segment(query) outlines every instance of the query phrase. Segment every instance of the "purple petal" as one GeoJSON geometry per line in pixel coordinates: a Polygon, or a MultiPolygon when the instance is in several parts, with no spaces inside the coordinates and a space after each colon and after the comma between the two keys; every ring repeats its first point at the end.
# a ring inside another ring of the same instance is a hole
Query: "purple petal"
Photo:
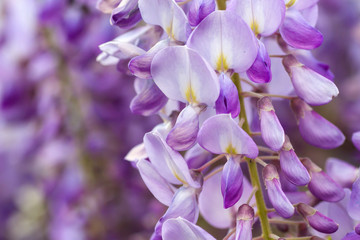
{"type": "Polygon", "coordinates": [[[310,190],[313,195],[322,200],[331,202],[335,202],[339,201],[345,197],[345,193],[342,187],[332,179],[308,158],[302,159],[302,161],[306,168],[307,168],[311,175],[311,180],[308,185],[308,189],[310,190]]]}
{"type": "Polygon", "coordinates": [[[354,219],[356,220],[360,220],[360,178],[358,178],[353,184],[349,203],[347,207],[349,215],[354,219]]]}
{"type": "Polygon", "coordinates": [[[156,45],[151,48],[148,52],[139,56],[137,56],[131,59],[128,66],[131,73],[135,75],[136,77],[144,79],[150,79],[152,78],[151,73],[151,63],[155,54],[159,52],[162,49],[169,46],[169,42],[166,38],[166,40],[159,41],[156,45]]]}
{"type": "Polygon", "coordinates": [[[184,46],[175,46],[166,48],[157,53],[153,59],[151,66],[151,73],[155,82],[158,86],[170,99],[197,104],[202,103],[213,106],[219,95],[219,85],[217,77],[214,71],[208,63],[196,52],[184,46]]]}
{"type": "Polygon", "coordinates": [[[360,131],[353,133],[352,137],[351,139],[354,146],[360,151],[360,131]]]}
{"type": "Polygon", "coordinates": [[[219,75],[220,89],[220,94],[215,104],[217,114],[222,113],[231,113],[231,116],[234,118],[238,116],[240,112],[240,104],[238,95],[238,91],[235,85],[231,79],[226,75],[226,74],[222,73],[219,75]]]}
{"type": "Polygon", "coordinates": [[[356,178],[358,170],[352,165],[346,162],[336,158],[328,158],[326,162],[326,172],[332,179],[343,187],[351,187],[356,178]],[[341,171],[338,170],[341,169],[341,171]]]}
{"type": "Polygon", "coordinates": [[[193,0],[189,3],[191,4],[189,9],[188,16],[189,21],[190,25],[194,27],[198,25],[202,20],[215,10],[216,4],[214,0],[193,0]]]}
{"type": "Polygon", "coordinates": [[[340,240],[360,240],[360,235],[359,235],[355,232],[351,232],[347,234],[346,235],[346,236],[340,240]]]}
{"type": "Polygon", "coordinates": [[[225,165],[222,173],[221,186],[221,190],[224,200],[224,208],[228,208],[234,205],[240,199],[243,192],[243,175],[240,164],[239,159],[234,158],[230,157],[225,165]]]}
{"type": "Polygon", "coordinates": [[[249,25],[256,35],[259,34],[262,36],[269,36],[276,32],[282,22],[285,15],[285,4],[283,0],[231,0],[227,8],[228,9],[237,13],[249,25]]]}
{"type": "Polygon", "coordinates": [[[140,174],[143,180],[147,187],[157,200],[158,200],[162,203],[168,206],[170,205],[174,192],[170,184],[158,173],[150,162],[146,160],[140,160],[137,164],[140,174]]]}
{"type": "Polygon", "coordinates": [[[321,105],[330,102],[333,98],[337,96],[339,92],[336,86],[332,81],[328,79],[297,61],[295,57],[291,55],[287,55],[283,60],[283,64],[290,77],[297,95],[309,104],[314,105],[321,105]]]}
{"type": "Polygon", "coordinates": [[[258,41],[259,45],[259,50],[256,58],[254,62],[250,68],[246,71],[246,73],[250,80],[251,80],[256,83],[266,83],[270,82],[272,78],[271,65],[271,61],[266,49],[263,43],[260,40],[258,41]]]}
{"type": "Polygon", "coordinates": [[[197,202],[196,189],[189,187],[180,187],[176,192],[174,196],[169,207],[163,216],[159,220],[155,227],[155,237],[159,238],[161,235],[163,224],[166,220],[173,218],[181,217],[195,224],[198,219],[199,211],[197,202]]]}
{"type": "Polygon", "coordinates": [[[279,176],[275,166],[271,164],[268,164],[263,170],[263,175],[265,186],[266,186],[269,199],[276,211],[279,215],[285,218],[287,218],[291,217],[294,213],[294,208],[293,206],[286,196],[281,188],[281,185],[279,180],[279,176]]]}
{"type": "Polygon", "coordinates": [[[317,60],[310,51],[304,50],[298,50],[293,53],[296,58],[297,59],[303,64],[314,71],[320,74],[326,78],[330,80],[332,80],[334,79],[334,75],[331,71],[329,65],[326,64],[317,60]]]}
{"type": "Polygon", "coordinates": [[[304,18],[299,11],[293,10],[286,12],[286,15],[282,25],[280,27],[280,33],[285,42],[292,47],[301,49],[305,49],[310,50],[318,47],[322,44],[323,38],[322,34],[315,28],[310,25],[304,18]]]}
{"type": "Polygon", "coordinates": [[[252,238],[252,227],[254,219],[254,209],[247,204],[244,204],[239,208],[236,220],[236,235],[235,240],[251,240],[252,238]]]}
{"type": "Polygon", "coordinates": [[[275,111],[271,102],[270,98],[266,97],[262,97],[258,102],[258,106],[260,119],[261,135],[264,141],[272,150],[277,151],[283,146],[285,139],[285,135],[284,130],[276,115],[275,111]]]}
{"type": "Polygon", "coordinates": [[[308,184],[310,180],[310,176],[307,170],[300,161],[295,152],[290,142],[288,137],[286,137],[285,143],[281,151],[280,152],[280,161],[281,169],[284,173],[287,179],[292,183],[298,186],[302,186],[308,184]]]}
{"type": "Polygon", "coordinates": [[[190,169],[194,169],[198,168],[207,162],[212,158],[212,154],[200,147],[200,145],[196,144],[195,146],[188,150],[185,154],[185,159],[190,169]]]}
{"type": "Polygon", "coordinates": [[[141,20],[141,16],[140,12],[138,8],[138,1],[136,0],[122,0],[117,8],[114,9],[111,16],[111,24],[119,26],[121,28],[130,28],[134,26],[141,20]]]}
{"type": "Polygon", "coordinates": [[[230,154],[241,154],[245,155],[250,158],[255,158],[258,154],[258,150],[257,146],[249,135],[242,129],[239,126],[228,114],[221,114],[208,118],[203,124],[199,132],[198,137],[198,142],[202,147],[210,152],[217,154],[221,154],[225,153],[230,154]]]}
{"type": "Polygon", "coordinates": [[[179,217],[175,219],[170,219],[164,222],[162,229],[162,236],[163,240],[183,240],[187,239],[208,240],[215,240],[215,238],[198,226],[180,217],[179,217]]]}
{"type": "Polygon", "coordinates": [[[251,30],[243,20],[234,13],[227,11],[216,11],[207,16],[192,33],[188,40],[187,45],[200,53],[211,65],[215,69],[219,71],[226,71],[233,68],[236,72],[244,72],[251,66],[255,59],[258,51],[258,48],[256,40],[251,30]]]}
{"type": "Polygon", "coordinates": [[[333,233],[337,231],[338,229],[338,224],[336,223],[331,219],[325,216],[321,213],[315,209],[303,203],[299,203],[297,206],[297,211],[308,221],[309,225],[315,229],[316,230],[323,233],[333,233]]]}
{"type": "Polygon", "coordinates": [[[145,148],[144,144],[142,143],[141,143],[132,148],[127,154],[124,158],[125,160],[130,161],[139,161],[139,160],[148,158],[145,148]]]}
{"type": "MultiPolygon", "coordinates": [[[[119,40],[114,39],[113,41],[110,41],[100,45],[99,47],[103,54],[106,54],[106,56],[110,56],[115,58],[119,60],[124,59],[130,59],[134,57],[145,53],[144,50],[138,47],[131,43],[123,42],[119,40]]],[[[97,60],[101,63],[107,59],[103,57],[98,57],[97,60]]]]}
{"type": "Polygon", "coordinates": [[[186,16],[183,10],[179,7],[175,1],[171,0],[159,0],[155,1],[143,0],[139,0],[139,3],[138,3],[142,18],[146,23],[161,26],[168,35],[169,37],[174,39],[178,41],[186,42],[191,29],[186,16]]]}
{"type": "Polygon", "coordinates": [[[301,135],[305,141],[312,145],[320,148],[329,149],[339,147],[345,141],[345,137],[341,131],[334,125],[314,111],[306,103],[299,99],[291,100],[291,106],[297,118],[300,132],[301,135]]]}
{"type": "Polygon", "coordinates": [[[197,136],[199,129],[199,119],[198,114],[194,108],[190,105],[182,110],[179,115],[173,128],[167,136],[166,141],[170,147],[177,151],[184,151],[189,149],[196,144],[197,136]]]}
{"type": "Polygon", "coordinates": [[[196,188],[200,187],[199,183],[194,181],[191,175],[187,165],[185,161],[181,155],[177,152],[171,149],[158,134],[150,132],[150,133],[145,134],[144,139],[145,148],[150,160],[154,166],[157,171],[167,180],[171,183],[178,184],[181,182],[184,184],[192,186],[196,188]]]}
{"type": "MultiPolygon", "coordinates": [[[[223,197],[221,193],[221,182],[222,172],[218,172],[204,182],[203,186],[202,191],[199,196],[199,206],[201,214],[208,223],[217,228],[223,229],[231,227],[233,223],[233,217],[234,213],[239,206],[247,201],[252,191],[252,186],[246,178],[243,179],[243,186],[244,190],[242,196],[238,202],[231,208],[227,209],[223,208],[223,197]]],[[[255,201],[254,196],[249,204],[253,204],[255,201]]],[[[219,170],[217,168],[212,171],[219,170]]]]}
{"type": "Polygon", "coordinates": [[[144,116],[148,116],[153,115],[157,113],[165,106],[168,101],[168,99],[160,90],[152,80],[148,80],[143,80],[147,82],[146,87],[138,94],[133,98],[130,104],[130,110],[135,114],[139,114],[144,116]]]}
{"type": "Polygon", "coordinates": [[[305,203],[309,205],[310,205],[317,201],[317,200],[311,193],[307,192],[287,192],[285,193],[287,197],[292,204],[305,203]]]}

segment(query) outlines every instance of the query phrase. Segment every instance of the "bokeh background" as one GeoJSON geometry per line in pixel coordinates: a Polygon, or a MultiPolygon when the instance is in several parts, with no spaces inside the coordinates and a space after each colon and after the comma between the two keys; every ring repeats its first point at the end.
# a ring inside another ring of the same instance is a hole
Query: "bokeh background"
{"type": "MultiPolygon", "coordinates": [[[[110,26],[109,16],[96,9],[96,0],[0,0],[0,240],[40,240],[45,239],[58,240],[113,239],[136,240],[148,239],[158,218],[164,213],[165,208],[152,197],[134,167],[123,158],[133,146],[140,143],[144,134],[159,122],[160,118],[134,115],[129,108],[130,101],[135,96],[133,76],[118,71],[119,66],[102,66],[95,59],[100,54],[99,45],[116,37],[124,31],[115,26],[110,26]]],[[[348,138],[343,146],[334,150],[321,150],[306,144],[300,137],[294,119],[289,121],[290,108],[284,104],[276,107],[290,137],[298,155],[310,157],[322,167],[328,157],[336,157],[359,166],[360,155],[349,140],[353,132],[360,129],[360,0],[320,0],[318,28],[324,35],[324,45],[314,51],[316,57],[330,66],[340,91],[339,96],[329,104],[315,109],[339,127],[348,138]]]]}

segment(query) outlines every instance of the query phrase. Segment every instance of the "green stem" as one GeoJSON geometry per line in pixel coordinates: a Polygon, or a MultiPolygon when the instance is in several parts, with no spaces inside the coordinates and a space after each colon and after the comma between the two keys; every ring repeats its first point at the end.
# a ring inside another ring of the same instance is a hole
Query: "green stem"
{"type": "MultiPolygon", "coordinates": [[[[262,232],[264,240],[271,240],[271,230],[267,215],[267,211],[265,203],[258,173],[256,161],[249,158],[244,158],[247,160],[251,181],[253,188],[257,187],[258,189],[255,194],[256,203],[258,210],[258,214],[261,224],[262,232]]],[[[241,110],[240,114],[240,118],[244,119],[243,129],[249,134],[250,133],[250,129],[246,114],[244,99],[242,95],[241,96],[242,90],[241,84],[239,76],[236,72],[232,77],[232,79],[238,91],[239,98],[241,110]]]]}
{"type": "Polygon", "coordinates": [[[218,11],[219,10],[225,10],[226,8],[226,0],[217,0],[218,11]]]}

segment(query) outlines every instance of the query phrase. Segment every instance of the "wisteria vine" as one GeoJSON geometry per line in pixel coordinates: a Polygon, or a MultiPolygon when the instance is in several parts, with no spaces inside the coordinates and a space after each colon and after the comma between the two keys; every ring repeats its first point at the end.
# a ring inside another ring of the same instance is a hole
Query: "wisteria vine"
{"type": "MultiPolygon", "coordinates": [[[[177,240],[192,239],[216,239],[200,227],[199,215],[214,228],[227,229],[226,239],[246,240],[255,239],[273,240],[360,239],[360,181],[356,167],[336,159],[328,160],[325,171],[309,158],[298,156],[275,111],[276,103],[288,101],[302,138],[308,143],[316,147],[326,149],[338,148],[346,139],[338,128],[315,111],[312,107],[328,103],[340,93],[333,81],[334,76],[327,65],[317,60],[310,51],[322,45],[323,36],[316,26],[318,14],[318,0],[184,0],[99,0],[98,7],[102,12],[111,13],[111,23],[123,29],[123,34],[111,41],[99,46],[102,51],[97,60],[105,65],[116,64],[119,70],[126,74],[135,76],[134,86],[137,94],[130,104],[131,112],[145,116],[156,115],[161,116],[162,122],[144,136],[143,142],[132,149],[125,159],[134,162],[145,184],[156,199],[169,208],[157,222],[151,239],[177,240]]],[[[360,131],[351,138],[355,146],[360,150],[360,131]]]]}

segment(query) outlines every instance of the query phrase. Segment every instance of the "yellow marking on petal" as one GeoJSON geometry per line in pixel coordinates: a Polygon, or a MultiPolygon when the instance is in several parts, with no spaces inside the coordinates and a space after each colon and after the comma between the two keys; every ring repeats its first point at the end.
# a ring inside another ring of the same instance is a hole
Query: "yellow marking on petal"
{"type": "Polygon", "coordinates": [[[237,154],[236,150],[231,143],[230,143],[226,149],[225,148],[226,153],[231,154],[235,154],[233,155],[237,154]]]}
{"type": "Polygon", "coordinates": [[[198,103],[196,97],[196,96],[191,86],[192,85],[189,85],[185,93],[186,99],[189,103],[198,103]]]}
{"type": "Polygon", "coordinates": [[[188,184],[184,179],[182,179],[174,170],[172,171],[174,176],[181,182],[185,185],[189,185],[188,184]]]}
{"type": "Polygon", "coordinates": [[[289,8],[295,4],[296,0],[291,0],[286,4],[286,8],[289,8]]]}
{"type": "Polygon", "coordinates": [[[228,70],[228,64],[226,58],[223,54],[224,53],[221,53],[216,63],[216,70],[220,72],[220,71],[224,72],[228,70]]]}
{"type": "Polygon", "coordinates": [[[165,30],[166,32],[170,38],[175,39],[172,27],[172,23],[168,28],[167,26],[165,30]]]}
{"type": "Polygon", "coordinates": [[[258,23],[254,20],[253,20],[250,27],[251,27],[251,28],[255,35],[256,37],[259,33],[259,27],[258,23]]]}

